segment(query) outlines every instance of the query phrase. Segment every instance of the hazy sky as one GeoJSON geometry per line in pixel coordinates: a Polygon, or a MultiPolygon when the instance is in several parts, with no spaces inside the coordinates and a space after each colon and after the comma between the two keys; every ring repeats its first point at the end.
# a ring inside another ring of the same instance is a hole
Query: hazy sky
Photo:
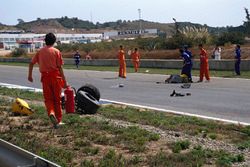
{"type": "Polygon", "coordinates": [[[138,9],[141,9],[141,13],[142,19],[150,21],[165,23],[173,23],[173,16],[178,21],[187,21],[195,23],[206,24],[210,26],[238,26],[242,24],[245,19],[246,13],[245,15],[244,7],[248,8],[250,12],[250,0],[1,0],[0,9],[0,22],[4,24],[11,25],[17,24],[17,19],[20,18],[26,21],[30,21],[35,20],[39,17],[43,19],[46,18],[59,18],[63,16],[73,17],[77,17],[80,19],[93,21],[94,23],[98,22],[102,23],[107,21],[128,20],[139,20],[139,14],[138,9]]]}

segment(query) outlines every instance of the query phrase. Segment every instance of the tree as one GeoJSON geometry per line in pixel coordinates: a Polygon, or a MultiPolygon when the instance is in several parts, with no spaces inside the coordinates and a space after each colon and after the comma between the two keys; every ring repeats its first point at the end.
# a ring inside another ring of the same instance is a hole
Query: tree
{"type": "Polygon", "coordinates": [[[18,24],[20,24],[24,23],[24,20],[19,18],[18,20],[17,18],[18,24]]]}
{"type": "Polygon", "coordinates": [[[244,8],[246,13],[246,18],[249,23],[250,20],[250,16],[249,12],[247,8],[244,8]]]}
{"type": "Polygon", "coordinates": [[[247,36],[248,35],[250,35],[250,16],[249,12],[247,8],[244,8],[246,13],[246,21],[244,21],[244,24],[243,24],[245,28],[247,36]]]}

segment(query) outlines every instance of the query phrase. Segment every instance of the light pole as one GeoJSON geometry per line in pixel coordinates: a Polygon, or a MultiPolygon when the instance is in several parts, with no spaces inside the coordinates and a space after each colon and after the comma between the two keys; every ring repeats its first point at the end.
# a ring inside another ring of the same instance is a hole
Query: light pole
{"type": "Polygon", "coordinates": [[[142,32],[142,28],[141,19],[141,9],[138,9],[139,17],[139,34],[143,33],[142,32]]]}

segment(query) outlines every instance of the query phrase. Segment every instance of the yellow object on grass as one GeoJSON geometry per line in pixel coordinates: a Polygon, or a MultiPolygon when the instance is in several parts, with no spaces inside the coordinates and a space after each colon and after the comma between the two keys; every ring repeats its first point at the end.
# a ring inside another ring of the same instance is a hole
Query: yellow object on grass
{"type": "Polygon", "coordinates": [[[27,102],[19,98],[16,98],[16,100],[12,105],[12,110],[15,114],[16,113],[24,115],[30,115],[34,113],[34,111],[32,111],[32,110],[29,106],[27,102]]]}

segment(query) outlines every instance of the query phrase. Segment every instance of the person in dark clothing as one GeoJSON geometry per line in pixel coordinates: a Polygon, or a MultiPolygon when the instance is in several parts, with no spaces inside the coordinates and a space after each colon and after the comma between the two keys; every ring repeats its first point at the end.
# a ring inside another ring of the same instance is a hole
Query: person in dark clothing
{"type": "Polygon", "coordinates": [[[181,56],[183,59],[184,60],[182,69],[181,74],[183,74],[187,75],[189,82],[192,82],[191,70],[192,68],[192,61],[190,55],[183,50],[185,49],[180,49],[181,56]]]}
{"type": "Polygon", "coordinates": [[[240,70],[241,56],[241,51],[239,43],[237,46],[236,44],[235,51],[235,71],[236,75],[240,75],[240,70]]]}
{"type": "Polygon", "coordinates": [[[192,57],[192,52],[188,50],[188,46],[186,44],[184,47],[184,52],[188,54],[189,55],[190,67],[190,75],[188,79],[189,79],[189,82],[194,82],[192,80],[192,76],[191,72],[193,64],[192,57]]]}
{"type": "Polygon", "coordinates": [[[79,66],[80,60],[81,57],[78,51],[76,51],[75,55],[74,53],[75,64],[78,70],[79,66]]]}

